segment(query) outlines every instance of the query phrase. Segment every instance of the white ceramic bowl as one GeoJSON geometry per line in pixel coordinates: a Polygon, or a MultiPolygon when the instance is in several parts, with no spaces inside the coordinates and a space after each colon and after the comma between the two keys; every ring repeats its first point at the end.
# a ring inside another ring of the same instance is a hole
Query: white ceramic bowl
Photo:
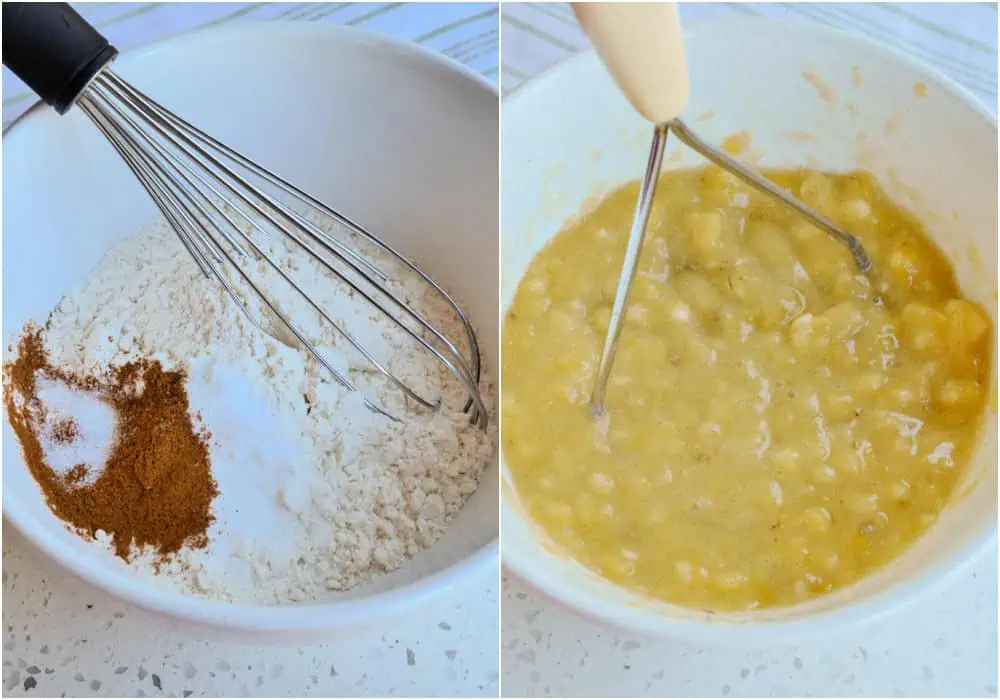
{"type": "MultiPolygon", "coordinates": [[[[456,63],[416,47],[370,33],[318,24],[270,23],[208,31],[165,42],[118,58],[115,71],[168,107],[367,226],[414,259],[455,294],[482,331],[481,344],[487,366],[498,367],[497,306],[498,132],[497,95],[494,86],[456,63]]],[[[280,642],[304,644],[350,625],[366,625],[418,607],[449,588],[489,584],[498,567],[498,468],[491,467],[479,489],[438,544],[395,573],[322,603],[279,607],[231,605],[190,598],[137,579],[122,563],[68,532],[46,507],[5,417],[3,449],[3,514],[45,553],[82,578],[127,601],[207,631],[231,633],[245,643],[280,642]]],[[[35,108],[8,130],[3,139],[3,332],[6,344],[27,319],[42,320],[63,294],[86,274],[113,243],[155,219],[155,207],[101,135],[77,109],[62,117],[47,108],[35,108]]]]}
{"type": "MultiPolygon", "coordinates": [[[[907,57],[864,39],[814,25],[744,19],[697,24],[686,31],[693,99],[685,116],[691,128],[717,143],[730,133],[749,129],[766,166],[808,165],[837,170],[863,167],[874,173],[894,197],[926,221],[934,238],[954,262],[965,293],[988,308],[996,324],[997,244],[997,123],[990,114],[959,86],[907,57]],[[803,76],[804,71],[820,78],[826,99],[803,76]]],[[[644,599],[597,577],[578,564],[552,552],[542,533],[525,518],[508,473],[504,471],[502,522],[504,563],[512,572],[581,612],[636,631],[698,643],[765,643],[808,633],[829,632],[833,624],[877,617],[940,581],[995,542],[997,511],[997,427],[995,392],[983,440],[960,498],[922,540],[889,567],[844,590],[794,607],[743,614],[706,614],[644,599]]],[[[594,54],[575,56],[504,98],[502,110],[502,305],[506,309],[531,258],[565,223],[601,194],[642,175],[651,131],[619,95],[594,54]]],[[[673,141],[665,168],[697,164],[700,158],[673,141]]]]}

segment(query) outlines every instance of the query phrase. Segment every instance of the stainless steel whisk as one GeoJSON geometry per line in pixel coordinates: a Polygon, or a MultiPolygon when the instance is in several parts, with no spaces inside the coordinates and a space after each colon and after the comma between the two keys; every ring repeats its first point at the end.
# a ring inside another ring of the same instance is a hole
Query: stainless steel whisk
{"type": "Polygon", "coordinates": [[[756,189],[775,198],[804,217],[847,248],[860,272],[872,273],[872,264],[859,239],[775,184],[699,138],[678,116],[686,106],[689,98],[687,64],[676,3],[589,2],[572,4],[577,18],[615,82],[636,110],[654,125],[652,142],[639,193],[622,269],[590,403],[596,416],[603,412],[607,386],[613,366],[629,296],[635,275],[665,150],[667,136],[671,132],[688,147],[756,189]]]}
{"type": "MultiPolygon", "coordinates": [[[[425,351],[434,356],[461,385],[469,397],[464,409],[483,430],[489,417],[479,388],[481,355],[471,321],[453,298],[418,266],[356,222],[338,212],[169,111],[115,74],[109,67],[118,51],[66,3],[3,3],[3,63],[61,115],[75,105],[98,127],[146,190],[203,273],[221,284],[234,303],[265,333],[263,321],[256,318],[223,270],[234,271],[300,344],[345,388],[357,392],[358,386],[326,358],[300,328],[262,290],[240,261],[262,260],[383,377],[419,406],[437,411],[441,400],[427,398],[408,386],[304,291],[301,284],[245,228],[263,235],[277,231],[399,327],[425,351]],[[448,306],[464,330],[464,339],[450,339],[417,309],[390,289],[390,276],[348,244],[325,232],[293,207],[253,183],[252,179],[265,184],[315,215],[337,222],[361,241],[388,257],[396,268],[415,276],[448,306]]],[[[394,420],[399,419],[366,395],[367,407],[394,420]]]]}

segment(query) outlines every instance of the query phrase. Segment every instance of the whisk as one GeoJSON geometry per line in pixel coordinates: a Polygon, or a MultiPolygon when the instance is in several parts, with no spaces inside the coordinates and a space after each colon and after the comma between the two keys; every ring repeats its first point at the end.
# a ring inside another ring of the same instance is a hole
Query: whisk
{"type": "MultiPolygon", "coordinates": [[[[472,323],[454,299],[416,264],[357,223],[169,111],[117,75],[109,67],[119,52],[66,3],[3,3],[3,63],[61,115],[76,105],[99,129],[138,179],[204,275],[222,285],[231,300],[263,331],[267,331],[229,277],[256,293],[265,307],[340,385],[352,391],[360,390],[347,373],[337,369],[278,304],[264,293],[247,268],[261,260],[313,310],[322,324],[329,324],[365,361],[412,402],[428,410],[439,410],[442,400],[427,398],[406,384],[303,289],[303,281],[279,263],[258,238],[278,232],[291,249],[305,253],[359,296],[380,319],[383,315],[447,369],[469,397],[463,409],[484,430],[489,418],[480,390],[480,353],[472,323]],[[430,323],[414,304],[389,288],[394,279],[355,247],[325,232],[310,219],[332,220],[352,233],[351,239],[386,257],[394,269],[414,276],[454,314],[465,338],[453,339],[430,323]]],[[[396,421],[400,418],[366,395],[365,406],[396,421]]]]}
{"type": "Polygon", "coordinates": [[[683,144],[756,189],[771,196],[800,214],[849,250],[857,267],[864,273],[872,273],[872,264],[859,239],[775,184],[699,138],[679,117],[689,100],[687,65],[677,6],[673,3],[598,2],[572,4],[579,23],[592,42],[610,74],[636,111],[654,125],[651,147],[642,180],[625,256],[591,400],[594,415],[602,414],[608,381],[612,370],[628,299],[636,271],[665,150],[667,136],[671,131],[683,144]]]}

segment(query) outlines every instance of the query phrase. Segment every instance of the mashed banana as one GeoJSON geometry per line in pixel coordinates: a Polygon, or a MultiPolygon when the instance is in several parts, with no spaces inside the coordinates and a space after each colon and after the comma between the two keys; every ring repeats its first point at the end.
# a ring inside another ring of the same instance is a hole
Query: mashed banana
{"type": "Polygon", "coordinates": [[[591,213],[562,232],[533,260],[518,289],[503,327],[502,449],[529,514],[578,561],[620,585],[672,603],[712,610],[740,610],[790,604],[850,584],[896,557],[933,523],[952,494],[974,449],[988,391],[992,321],[980,307],[962,298],[949,263],[912,217],[893,204],[868,173],[771,172],[767,175],[860,237],[875,265],[884,294],[856,269],[847,249],[778,203],[713,168],[668,172],[660,181],[602,419],[595,421],[588,404],[618,278],[639,184],[633,183],[610,195],[591,213]]]}

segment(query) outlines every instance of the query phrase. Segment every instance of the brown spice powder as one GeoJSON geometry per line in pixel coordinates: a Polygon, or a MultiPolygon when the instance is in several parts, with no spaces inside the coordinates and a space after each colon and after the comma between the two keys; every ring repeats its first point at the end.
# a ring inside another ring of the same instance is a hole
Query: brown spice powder
{"type": "Polygon", "coordinates": [[[29,327],[20,341],[17,359],[6,366],[5,399],[9,420],[21,444],[28,467],[40,485],[53,512],[85,536],[93,538],[100,529],[111,535],[116,554],[128,562],[132,547],[153,547],[161,562],[185,546],[204,547],[208,544],[206,532],[213,519],[210,504],[219,491],[211,473],[207,444],[208,434],[197,432],[191,421],[183,371],[165,371],[158,361],[140,360],[118,368],[105,377],[81,377],[52,366],[44,349],[42,331],[29,327]],[[94,393],[115,410],[118,422],[116,435],[102,473],[92,484],[73,486],[87,474],[74,468],[66,478],[60,477],[46,462],[32,415],[44,415],[36,393],[36,373],[84,391],[94,393]],[[20,409],[14,399],[15,391],[24,399],[20,409]]]}
{"type": "Polygon", "coordinates": [[[89,473],[89,470],[85,464],[81,463],[76,465],[68,472],[64,478],[64,481],[71,486],[76,485],[83,481],[89,473]]]}
{"type": "Polygon", "coordinates": [[[52,434],[53,440],[59,444],[71,444],[79,435],[79,427],[76,421],[72,419],[63,419],[55,424],[52,434]]]}

